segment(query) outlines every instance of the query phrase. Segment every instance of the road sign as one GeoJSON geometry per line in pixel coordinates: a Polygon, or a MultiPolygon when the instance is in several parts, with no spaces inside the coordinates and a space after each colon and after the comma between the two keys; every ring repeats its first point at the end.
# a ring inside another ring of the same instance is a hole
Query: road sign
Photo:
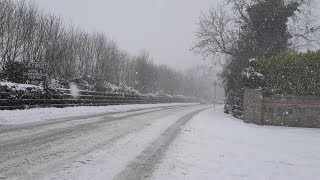
{"type": "Polygon", "coordinates": [[[213,86],[217,86],[217,82],[215,80],[213,83],[213,86]]]}
{"type": "Polygon", "coordinates": [[[213,82],[214,90],[214,109],[216,109],[216,89],[218,84],[217,81],[215,81],[213,82]]]}
{"type": "Polygon", "coordinates": [[[33,64],[28,64],[24,73],[24,78],[25,84],[42,85],[44,85],[44,83],[46,79],[47,73],[46,75],[45,68],[46,66],[44,64],[38,63],[31,63],[33,64]]]}

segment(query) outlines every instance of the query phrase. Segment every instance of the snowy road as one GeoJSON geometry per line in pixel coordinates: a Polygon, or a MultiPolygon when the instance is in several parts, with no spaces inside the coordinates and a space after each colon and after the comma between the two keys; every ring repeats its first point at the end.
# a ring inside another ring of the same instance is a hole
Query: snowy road
{"type": "Polygon", "coordinates": [[[26,125],[20,125],[0,126],[0,179],[114,179],[138,179],[149,177],[155,169],[154,165],[160,160],[167,146],[173,141],[175,136],[179,133],[181,125],[190,120],[194,115],[209,107],[204,105],[195,105],[185,106],[158,107],[148,108],[129,112],[102,114],[71,118],[57,119],[26,125]]]}
{"type": "MultiPolygon", "coordinates": [[[[319,180],[320,154],[320,133],[319,129],[258,126],[244,123],[240,120],[223,113],[223,107],[219,106],[216,110],[207,105],[185,104],[149,106],[133,110],[129,107],[127,112],[108,112],[104,114],[99,110],[98,114],[91,113],[85,116],[70,117],[67,111],[67,118],[45,119],[29,124],[21,124],[18,118],[14,121],[21,125],[8,125],[0,126],[0,179],[57,179],[96,179],[135,180],[139,179],[162,180],[190,179],[249,180],[298,180],[302,179],[319,180]]],[[[54,114],[60,110],[51,109],[50,113],[54,114]]],[[[17,114],[30,113],[23,111],[16,111],[17,114]]]]}

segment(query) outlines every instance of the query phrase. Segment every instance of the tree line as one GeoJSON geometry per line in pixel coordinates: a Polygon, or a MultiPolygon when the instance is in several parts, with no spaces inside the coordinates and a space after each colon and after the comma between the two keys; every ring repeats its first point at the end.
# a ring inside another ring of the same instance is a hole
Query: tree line
{"type": "Polygon", "coordinates": [[[46,13],[35,4],[31,4],[24,1],[0,0],[0,66],[1,78],[17,82],[22,81],[22,77],[17,76],[17,71],[21,70],[23,66],[32,63],[42,63],[46,64],[46,71],[50,78],[63,79],[70,81],[75,78],[86,79],[90,79],[97,84],[103,85],[105,82],[117,85],[124,84],[134,88],[142,93],[156,92],[161,91],[170,94],[179,94],[188,96],[205,97],[209,96],[208,90],[210,90],[210,79],[201,74],[195,69],[187,71],[179,71],[171,68],[165,65],[158,65],[154,64],[148,52],[142,51],[136,55],[131,55],[119,47],[118,43],[101,33],[90,33],[86,32],[80,28],[65,23],[60,16],[46,13]]]}

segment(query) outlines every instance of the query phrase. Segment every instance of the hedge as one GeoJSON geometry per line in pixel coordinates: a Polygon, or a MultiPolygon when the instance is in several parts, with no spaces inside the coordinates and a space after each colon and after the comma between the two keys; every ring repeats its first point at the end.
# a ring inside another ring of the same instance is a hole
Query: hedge
{"type": "Polygon", "coordinates": [[[255,73],[259,73],[263,74],[260,85],[266,95],[275,94],[291,95],[304,96],[320,96],[320,52],[309,52],[305,53],[284,53],[273,57],[268,59],[263,58],[255,61],[250,65],[255,69],[255,73]]]}

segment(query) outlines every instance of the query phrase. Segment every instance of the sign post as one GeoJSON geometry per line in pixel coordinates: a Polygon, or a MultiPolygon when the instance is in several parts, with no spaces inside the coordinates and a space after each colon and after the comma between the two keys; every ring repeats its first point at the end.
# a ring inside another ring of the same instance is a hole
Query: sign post
{"type": "Polygon", "coordinates": [[[217,82],[215,81],[213,82],[214,90],[214,109],[216,109],[216,92],[217,82]]]}
{"type": "Polygon", "coordinates": [[[46,78],[45,65],[40,63],[31,63],[26,66],[26,70],[23,74],[24,76],[24,80],[25,84],[30,84],[40,86],[42,85],[43,87],[45,84],[46,78]]]}

